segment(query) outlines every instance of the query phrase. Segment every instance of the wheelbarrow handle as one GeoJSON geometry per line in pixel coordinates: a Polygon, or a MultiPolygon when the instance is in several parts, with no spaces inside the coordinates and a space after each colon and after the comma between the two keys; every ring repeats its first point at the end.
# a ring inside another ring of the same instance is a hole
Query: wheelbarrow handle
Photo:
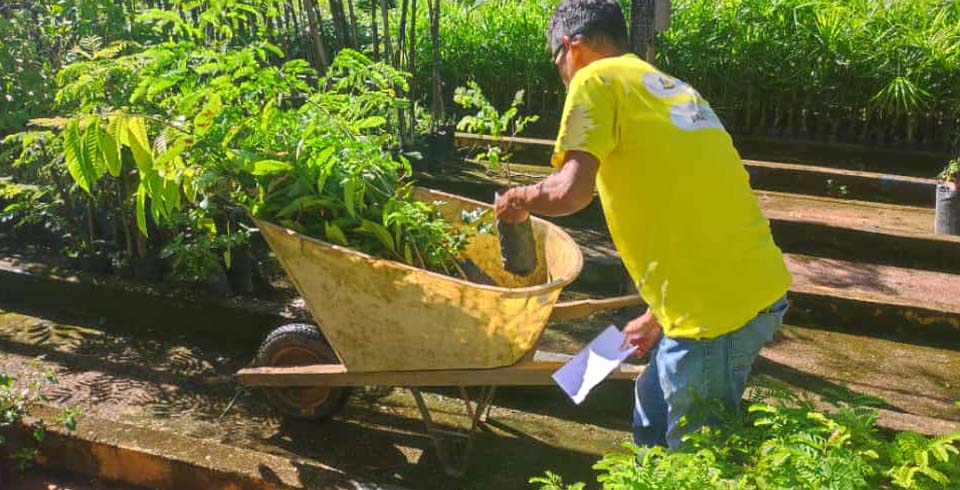
{"type": "Polygon", "coordinates": [[[632,306],[642,305],[643,301],[639,295],[630,295],[603,299],[592,299],[563,302],[556,304],[553,309],[551,314],[550,321],[563,321],[586,318],[602,311],[632,306]]]}

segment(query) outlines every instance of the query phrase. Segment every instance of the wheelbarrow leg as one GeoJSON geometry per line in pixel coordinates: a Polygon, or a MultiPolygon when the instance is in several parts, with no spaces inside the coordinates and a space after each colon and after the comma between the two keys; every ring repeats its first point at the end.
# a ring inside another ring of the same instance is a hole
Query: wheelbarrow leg
{"type": "Polygon", "coordinates": [[[489,417],[489,413],[492,407],[492,403],[496,392],[496,386],[492,386],[482,388],[481,395],[477,403],[475,413],[470,416],[473,418],[472,427],[474,430],[479,424],[486,423],[489,417]]]}
{"type": "Polygon", "coordinates": [[[471,425],[468,431],[458,431],[442,429],[433,421],[429,408],[424,400],[420,389],[416,387],[409,387],[412,393],[425,424],[427,434],[432,440],[445,473],[449,476],[459,478],[465,474],[472,451],[477,430],[486,420],[495,392],[496,387],[483,387],[475,407],[472,406],[463,389],[461,395],[467,404],[467,410],[471,420],[471,425]]]}
{"type": "Polygon", "coordinates": [[[472,402],[468,392],[467,387],[459,386],[460,396],[464,403],[467,414],[472,421],[471,430],[475,429],[478,425],[487,421],[493,398],[494,398],[496,390],[496,386],[482,387],[480,395],[475,404],[472,402]]]}

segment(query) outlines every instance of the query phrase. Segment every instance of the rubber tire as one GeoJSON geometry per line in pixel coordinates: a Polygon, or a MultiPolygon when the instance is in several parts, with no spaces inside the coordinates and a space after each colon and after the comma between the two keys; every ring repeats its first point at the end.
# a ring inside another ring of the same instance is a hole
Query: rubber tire
{"type": "MultiPolygon", "coordinates": [[[[330,347],[316,326],[303,323],[295,323],[281,326],[270,333],[260,346],[254,364],[258,367],[271,367],[297,365],[316,363],[339,363],[339,359],[330,347]],[[277,356],[292,349],[297,350],[304,354],[308,353],[316,358],[316,362],[294,363],[277,363],[277,356]]],[[[325,387],[328,392],[325,399],[316,402],[298,403],[295,398],[312,395],[311,390],[316,391],[322,387],[309,388],[262,388],[263,393],[269,404],[285,418],[316,421],[328,419],[339,411],[348,399],[351,391],[350,387],[325,387]]]]}

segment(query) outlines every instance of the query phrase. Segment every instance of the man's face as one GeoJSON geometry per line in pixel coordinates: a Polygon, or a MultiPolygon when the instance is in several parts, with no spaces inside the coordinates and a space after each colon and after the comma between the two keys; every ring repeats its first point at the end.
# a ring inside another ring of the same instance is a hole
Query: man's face
{"type": "Polygon", "coordinates": [[[573,61],[574,57],[572,51],[579,47],[579,43],[574,44],[568,36],[564,36],[560,47],[554,55],[554,64],[557,66],[560,77],[566,87],[569,87],[569,83],[576,71],[573,61]]]}

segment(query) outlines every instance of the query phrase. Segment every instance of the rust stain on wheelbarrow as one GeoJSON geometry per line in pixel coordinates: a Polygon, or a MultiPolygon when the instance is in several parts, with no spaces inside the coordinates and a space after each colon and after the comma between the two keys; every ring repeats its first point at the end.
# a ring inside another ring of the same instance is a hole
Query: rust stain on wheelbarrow
{"type": "MultiPolygon", "coordinates": [[[[493,368],[513,365],[531,353],[545,327],[562,288],[572,282],[581,271],[583,260],[579,247],[563,230],[548,222],[534,218],[533,224],[538,256],[538,269],[528,276],[518,276],[503,270],[497,236],[490,234],[481,234],[473,238],[465,251],[465,258],[472,260],[497,286],[478,284],[375,257],[318,240],[270,223],[257,221],[262,234],[303,297],[315,320],[347,369],[352,372],[493,368]]],[[[418,188],[415,196],[422,201],[443,201],[439,211],[453,224],[462,224],[461,213],[490,205],[450,194],[418,188]]]]}

